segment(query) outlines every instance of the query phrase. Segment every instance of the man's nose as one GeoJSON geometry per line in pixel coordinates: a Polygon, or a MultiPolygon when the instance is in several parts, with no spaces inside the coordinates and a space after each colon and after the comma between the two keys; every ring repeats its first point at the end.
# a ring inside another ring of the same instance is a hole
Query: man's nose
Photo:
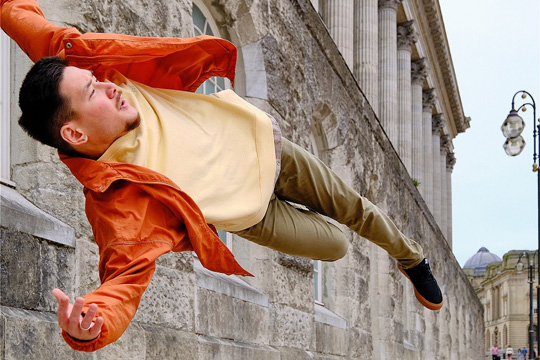
{"type": "Polygon", "coordinates": [[[115,97],[117,91],[116,89],[116,85],[112,83],[104,83],[106,86],[106,93],[109,98],[111,98],[111,99],[115,97]]]}

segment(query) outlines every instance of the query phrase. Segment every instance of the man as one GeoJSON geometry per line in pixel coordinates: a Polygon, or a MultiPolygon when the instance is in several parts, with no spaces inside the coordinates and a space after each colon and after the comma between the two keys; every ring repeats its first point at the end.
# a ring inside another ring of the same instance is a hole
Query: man
{"type": "Polygon", "coordinates": [[[524,346],[521,350],[522,358],[525,360],[527,359],[527,356],[528,350],[526,346],[524,346]]]}
{"type": "Polygon", "coordinates": [[[100,287],[71,304],[68,297],[59,289],[52,290],[58,302],[58,319],[65,341],[76,350],[94,351],[118,339],[127,327],[153,274],[157,257],[170,251],[195,251],[204,267],[229,274],[249,275],[215,234],[214,227],[232,232],[265,246],[294,255],[332,261],[345,256],[348,243],[338,228],[323,219],[322,214],[341,222],[360,235],[382,247],[398,260],[399,268],[413,283],[417,299],[430,310],[439,310],[443,303],[442,295],[419,245],[402,234],[383,212],[354,191],[311,154],[281,137],[276,121],[229,90],[210,96],[191,93],[209,76],[223,76],[234,80],[236,49],[232,44],[220,39],[204,36],[190,39],[144,38],[114,34],[81,34],[75,29],[58,27],[48,22],[34,0],[2,0],[2,27],[36,63],[26,76],[20,91],[21,125],[33,138],[59,149],[63,161],[85,188],[86,212],[100,251],[100,287]],[[290,202],[307,206],[310,211],[292,206],[290,202]]]}

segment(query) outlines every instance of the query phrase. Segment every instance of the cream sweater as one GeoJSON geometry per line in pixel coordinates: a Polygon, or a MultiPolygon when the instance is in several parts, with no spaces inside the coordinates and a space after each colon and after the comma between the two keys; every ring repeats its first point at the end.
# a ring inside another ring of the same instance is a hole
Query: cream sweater
{"type": "Polygon", "coordinates": [[[247,228],[259,222],[265,214],[274,188],[276,161],[272,123],[267,115],[235,94],[231,89],[211,95],[203,95],[184,91],[157,89],[127,80],[121,87],[124,98],[139,111],[141,122],[140,127],[117,139],[98,160],[136,164],[158,172],[168,177],[193,199],[201,210],[207,222],[221,230],[236,231],[247,228]]]}

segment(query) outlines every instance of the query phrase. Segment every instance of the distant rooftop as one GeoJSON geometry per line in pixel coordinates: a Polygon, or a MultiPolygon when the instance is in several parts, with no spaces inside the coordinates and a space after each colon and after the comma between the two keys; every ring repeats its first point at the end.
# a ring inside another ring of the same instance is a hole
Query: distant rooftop
{"type": "Polygon", "coordinates": [[[481,247],[476,254],[469,258],[463,267],[465,269],[467,268],[474,269],[474,273],[478,275],[485,273],[486,268],[490,263],[503,260],[495,254],[491,253],[487,248],[481,247]]]}

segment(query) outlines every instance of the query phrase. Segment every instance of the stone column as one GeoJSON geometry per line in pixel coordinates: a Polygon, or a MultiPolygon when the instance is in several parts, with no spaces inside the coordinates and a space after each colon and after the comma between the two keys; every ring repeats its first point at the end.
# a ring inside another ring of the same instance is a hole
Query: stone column
{"type": "MultiPolygon", "coordinates": [[[[397,150],[397,13],[397,9],[402,0],[379,0],[378,23],[379,99],[379,118],[385,131],[393,145],[397,150]]],[[[385,325],[393,317],[392,296],[388,284],[392,281],[389,273],[390,261],[388,254],[380,248],[374,245],[370,249],[373,265],[370,271],[370,279],[372,286],[370,286],[371,299],[372,334],[373,358],[379,359],[394,358],[388,345],[391,341],[390,332],[385,329],[385,325]]]]}
{"type": "Polygon", "coordinates": [[[433,116],[432,129],[432,141],[433,147],[432,151],[433,157],[433,193],[432,191],[433,204],[432,213],[437,223],[440,225],[441,215],[441,164],[440,166],[441,159],[440,155],[441,143],[441,131],[443,124],[444,118],[442,114],[437,114],[433,116]]]}
{"type": "Polygon", "coordinates": [[[354,16],[355,20],[354,27],[354,67],[353,71],[363,92],[367,98],[373,110],[377,115],[379,110],[378,91],[378,0],[363,0],[361,1],[355,1],[354,10],[354,16]]]}
{"type": "Polygon", "coordinates": [[[447,195],[448,199],[447,206],[447,231],[446,238],[450,248],[453,248],[453,235],[452,204],[452,175],[454,166],[456,162],[455,156],[453,152],[449,152],[447,156],[446,163],[447,188],[447,195]]]}
{"type": "Polygon", "coordinates": [[[412,126],[413,128],[411,101],[411,48],[416,39],[414,34],[413,21],[409,21],[398,25],[397,30],[397,49],[398,89],[397,93],[398,97],[398,139],[397,150],[400,157],[410,175],[414,178],[412,162],[412,126]]]}
{"type": "Polygon", "coordinates": [[[338,1],[330,0],[319,1],[319,7],[321,11],[321,14],[330,33],[346,62],[351,69],[353,68],[353,44],[354,30],[353,26],[354,20],[354,0],[342,0],[338,1]]]}
{"type": "Polygon", "coordinates": [[[449,151],[450,143],[450,139],[449,135],[441,135],[440,161],[441,171],[441,191],[440,195],[441,201],[441,216],[439,224],[441,230],[446,238],[447,232],[448,201],[447,184],[447,156],[449,151]]]}
{"type": "Polygon", "coordinates": [[[379,117],[382,123],[384,129],[395,148],[397,143],[397,38],[397,9],[402,0],[379,0],[378,26],[379,48],[379,117]]]}
{"type": "MultiPolygon", "coordinates": [[[[423,96],[422,89],[424,81],[427,76],[427,69],[424,59],[420,59],[413,62],[411,68],[411,80],[412,102],[411,110],[412,126],[412,177],[420,182],[419,189],[423,193],[425,174],[424,170],[425,166],[424,153],[424,133],[422,112],[423,110],[423,96]]],[[[431,136],[429,140],[431,143],[431,136]]]]}
{"type": "Polygon", "coordinates": [[[433,150],[432,129],[433,125],[432,112],[435,100],[435,93],[434,89],[429,89],[422,92],[422,112],[423,136],[424,174],[420,188],[421,192],[428,207],[433,215],[433,150]]]}

